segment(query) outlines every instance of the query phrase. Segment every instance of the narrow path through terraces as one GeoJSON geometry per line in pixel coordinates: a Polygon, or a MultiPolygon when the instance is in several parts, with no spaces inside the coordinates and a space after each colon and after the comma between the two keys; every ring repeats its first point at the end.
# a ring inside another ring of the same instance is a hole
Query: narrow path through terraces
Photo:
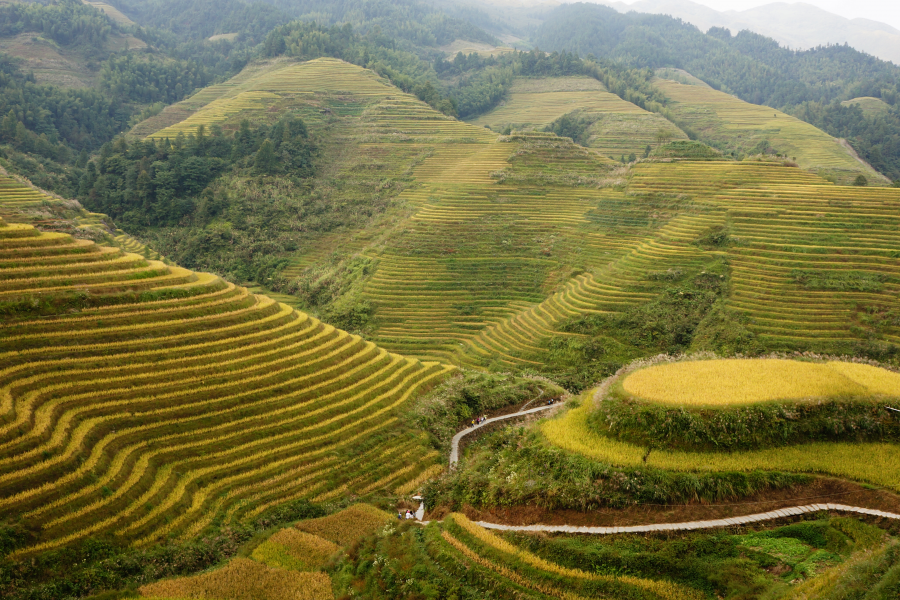
{"type": "MultiPolygon", "coordinates": [[[[638,533],[664,531],[680,531],[735,526],[822,511],[844,512],[900,520],[900,514],[846,505],[825,503],[784,508],[763,513],[713,520],[627,526],[602,527],[554,525],[507,525],[477,521],[480,526],[490,529],[510,531],[531,531],[604,535],[627,533],[638,533]]],[[[484,423],[466,429],[456,434],[452,440],[450,458],[450,468],[454,467],[458,464],[460,440],[465,436],[476,431],[484,426],[497,421],[515,418],[558,407],[554,404],[488,419],[484,423]]],[[[429,522],[423,520],[425,510],[423,501],[416,513],[417,520],[424,525],[429,522]]]]}
{"type": "Polygon", "coordinates": [[[459,442],[463,437],[480,429],[485,426],[497,421],[515,418],[554,408],[559,408],[560,404],[553,404],[538,407],[531,409],[519,412],[486,419],[483,423],[470,427],[459,432],[452,438],[449,462],[451,469],[457,465],[459,453],[459,442]]]}

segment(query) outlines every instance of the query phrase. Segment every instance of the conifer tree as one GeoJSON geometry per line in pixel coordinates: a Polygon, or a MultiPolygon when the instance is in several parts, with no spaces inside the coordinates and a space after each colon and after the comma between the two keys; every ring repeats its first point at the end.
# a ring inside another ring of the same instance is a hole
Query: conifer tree
{"type": "Polygon", "coordinates": [[[271,174],[277,169],[277,162],[274,145],[271,140],[266,139],[261,145],[255,156],[254,169],[257,174],[271,174]]]}

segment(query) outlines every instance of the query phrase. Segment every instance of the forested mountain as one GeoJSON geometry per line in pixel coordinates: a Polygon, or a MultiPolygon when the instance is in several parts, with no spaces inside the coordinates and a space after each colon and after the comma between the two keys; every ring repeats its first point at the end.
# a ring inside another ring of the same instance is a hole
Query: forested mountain
{"type": "Polygon", "coordinates": [[[495,41],[492,36],[464,20],[452,17],[430,4],[416,0],[257,0],[253,2],[238,0],[199,0],[187,3],[179,0],[113,0],[112,4],[145,26],[161,28],[195,38],[206,38],[216,34],[239,33],[243,38],[258,41],[270,30],[293,19],[313,21],[322,25],[350,24],[364,33],[374,29],[409,46],[426,47],[446,44],[458,38],[489,43],[495,41]]]}
{"type": "Polygon", "coordinates": [[[622,2],[602,2],[624,13],[632,11],[670,15],[684,20],[705,31],[713,27],[727,27],[733,31],[750,30],[773,38],[788,47],[796,49],[808,49],[822,45],[847,43],[858,49],[883,59],[900,64],[900,31],[886,23],[877,21],[877,15],[866,18],[847,18],[806,2],[773,2],[741,10],[717,10],[690,0],[641,0],[627,4],[622,2]]]}

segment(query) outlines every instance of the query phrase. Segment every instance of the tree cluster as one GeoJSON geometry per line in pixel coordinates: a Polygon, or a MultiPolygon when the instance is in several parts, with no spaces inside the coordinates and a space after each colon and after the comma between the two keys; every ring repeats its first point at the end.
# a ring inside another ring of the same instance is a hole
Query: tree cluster
{"type": "Polygon", "coordinates": [[[153,57],[137,58],[131,53],[119,56],[114,56],[104,63],[100,75],[100,89],[111,97],[128,102],[149,103],[162,102],[168,104],[179,101],[194,90],[209,85],[213,78],[209,70],[196,62],[172,59],[168,60],[153,57]]]}
{"type": "Polygon", "coordinates": [[[40,33],[62,45],[79,45],[87,47],[103,47],[113,29],[113,25],[103,13],[77,0],[59,0],[46,6],[38,3],[14,3],[0,5],[0,36],[10,36],[25,32],[33,32],[40,33]]]}
{"type": "Polygon", "coordinates": [[[282,175],[300,179],[312,176],[314,147],[302,119],[286,118],[270,126],[263,125],[253,128],[248,121],[243,121],[237,131],[230,136],[215,126],[208,134],[203,125],[199,126],[196,134],[158,141],[148,140],[129,143],[122,137],[103,146],[97,159],[88,163],[79,186],[79,199],[92,210],[105,213],[122,222],[138,228],[178,223],[202,205],[205,218],[215,216],[221,209],[211,194],[203,195],[209,184],[227,171],[235,171],[250,175],[282,175]]]}

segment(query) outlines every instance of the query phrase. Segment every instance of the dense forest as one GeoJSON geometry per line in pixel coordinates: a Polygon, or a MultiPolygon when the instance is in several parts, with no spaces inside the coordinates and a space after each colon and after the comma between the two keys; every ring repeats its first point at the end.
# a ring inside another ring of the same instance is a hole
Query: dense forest
{"type": "Polygon", "coordinates": [[[243,39],[258,41],[269,31],[294,19],[317,23],[324,26],[349,24],[363,33],[373,31],[389,36],[408,48],[417,48],[441,45],[460,39],[491,43],[496,41],[492,35],[462,19],[456,18],[428,3],[411,0],[260,0],[253,2],[243,2],[239,0],[196,0],[190,3],[179,0],[112,0],[112,4],[145,26],[164,29],[195,38],[206,38],[216,34],[239,33],[243,39]]]}
{"type": "MultiPolygon", "coordinates": [[[[244,120],[235,135],[226,136],[220,127],[213,127],[208,135],[202,125],[196,135],[157,142],[151,140],[128,143],[123,137],[101,147],[98,159],[87,164],[84,175],[79,183],[79,196],[98,209],[133,229],[176,223],[192,212],[209,183],[227,171],[236,170],[255,175],[288,175],[301,179],[312,175],[314,146],[309,140],[305,124],[299,119],[284,119],[270,127],[264,126],[253,128],[244,120]]],[[[200,217],[214,217],[218,212],[213,201],[205,203],[200,217]]]]}

